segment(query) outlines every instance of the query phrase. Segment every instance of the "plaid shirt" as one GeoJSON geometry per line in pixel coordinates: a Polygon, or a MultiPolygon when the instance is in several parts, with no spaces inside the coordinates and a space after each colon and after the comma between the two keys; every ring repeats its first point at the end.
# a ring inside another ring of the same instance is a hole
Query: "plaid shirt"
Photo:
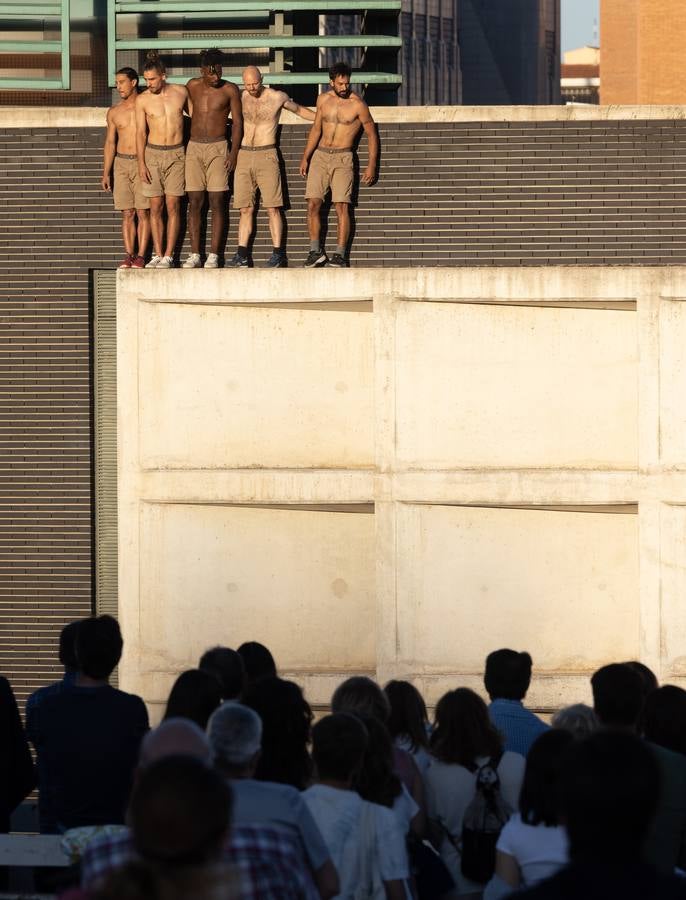
{"type": "MultiPolygon", "coordinates": [[[[242,886],[241,900],[318,900],[319,896],[311,875],[305,864],[302,851],[289,833],[277,826],[241,825],[233,826],[224,850],[222,861],[234,867],[240,873],[242,886]]],[[[129,831],[116,835],[97,838],[86,847],[81,861],[82,869],[81,881],[84,888],[91,888],[111,871],[138,857],[129,831]]]]}

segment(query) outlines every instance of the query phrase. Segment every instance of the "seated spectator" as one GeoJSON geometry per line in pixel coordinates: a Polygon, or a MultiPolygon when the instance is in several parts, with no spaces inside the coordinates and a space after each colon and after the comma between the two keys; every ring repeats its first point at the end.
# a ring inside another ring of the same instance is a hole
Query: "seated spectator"
{"type": "Polygon", "coordinates": [[[84,619],[77,630],[76,649],[79,671],[74,684],[44,698],[32,714],[29,726],[29,736],[35,747],[39,759],[40,791],[45,793],[56,823],[56,832],[80,826],[123,823],[133,775],[141,740],[148,729],[147,711],[141,698],[110,687],[108,680],[121,656],[123,643],[118,623],[111,616],[84,619]]]}
{"type": "Polygon", "coordinates": [[[131,797],[129,818],[137,859],[111,872],[93,895],[93,900],[227,900],[237,900],[242,896],[240,873],[222,861],[221,854],[229,833],[231,802],[230,789],[222,777],[200,761],[190,756],[169,756],[152,763],[142,772],[131,797]]]}
{"type": "Polygon", "coordinates": [[[262,732],[261,751],[254,777],[258,780],[291,785],[301,791],[311,784],[312,764],[308,748],[313,715],[300,687],[293,682],[275,678],[260,681],[252,685],[244,692],[242,703],[255,711],[262,721],[262,732]]]}
{"type": "MultiPolygon", "coordinates": [[[[658,765],[661,783],[655,816],[648,834],[645,849],[645,858],[665,874],[673,872],[676,866],[686,870],[686,760],[683,756],[655,744],[649,743],[658,765]]],[[[642,714],[644,698],[644,687],[640,675],[632,668],[624,664],[612,664],[603,667],[594,673],[591,680],[596,715],[604,728],[636,734],[642,714]]],[[[626,786],[627,791],[633,791],[633,786],[626,786]]]]}
{"type": "Polygon", "coordinates": [[[0,734],[2,738],[0,745],[0,832],[7,833],[10,829],[10,817],[13,812],[32,790],[36,783],[34,769],[29,748],[22,724],[16,700],[11,687],[6,678],[0,676],[0,734]]]}
{"type": "Polygon", "coordinates": [[[199,664],[199,669],[212,675],[219,681],[222,700],[239,700],[242,694],[245,684],[245,669],[242,658],[238,652],[227,647],[217,646],[206,651],[201,658],[199,664]]]}
{"type": "Polygon", "coordinates": [[[626,900],[686,900],[686,882],[671,875],[661,875],[651,866],[641,861],[642,845],[655,813],[657,799],[660,793],[660,775],[654,754],[638,737],[622,732],[599,731],[584,740],[572,743],[562,769],[561,781],[560,814],[564,819],[569,839],[570,864],[549,879],[515,895],[522,900],[609,900],[614,897],[626,900]]]}
{"type": "Polygon", "coordinates": [[[243,643],[238,647],[237,651],[243,662],[245,674],[245,683],[246,687],[265,679],[277,677],[277,671],[274,659],[268,648],[258,642],[252,641],[243,643]]]}
{"type": "Polygon", "coordinates": [[[382,885],[388,900],[405,900],[404,882],[410,877],[404,836],[391,811],[381,805],[365,802],[353,788],[353,780],[362,763],[367,743],[367,734],[364,725],[354,716],[343,713],[324,717],[313,728],[313,755],[317,773],[317,783],[304,792],[303,796],[325,840],[340,878],[339,900],[350,900],[362,896],[373,897],[382,885]]]}
{"type": "Polygon", "coordinates": [[[447,693],[439,700],[436,710],[436,721],[429,745],[435,759],[425,775],[428,817],[435,825],[433,832],[440,837],[440,849],[441,855],[455,882],[458,896],[475,894],[481,896],[483,885],[469,880],[462,873],[459,847],[465,811],[475,794],[477,770],[491,759],[499,778],[501,795],[512,811],[518,808],[519,798],[525,767],[524,756],[503,749],[502,737],[491,722],[485,702],[470,689],[460,688],[447,693]]]}
{"type": "Polygon", "coordinates": [[[532,746],[526,760],[526,767],[519,802],[519,808],[503,828],[497,843],[495,875],[484,891],[484,900],[497,900],[510,895],[515,888],[532,886],[550,877],[568,862],[568,843],[566,833],[559,820],[558,801],[562,765],[565,753],[575,739],[568,730],[554,729],[539,736],[532,746]]]}
{"type": "Polygon", "coordinates": [[[554,729],[562,729],[568,731],[577,739],[583,739],[595,731],[600,725],[593,709],[585,704],[575,704],[561,709],[552,716],[551,724],[554,729]]]}
{"type": "MultiPolygon", "coordinates": [[[[243,900],[317,900],[319,894],[292,838],[278,826],[234,824],[224,845],[223,862],[234,866],[241,874],[243,900]]],[[[137,776],[149,765],[168,756],[188,755],[209,766],[212,755],[208,737],[200,728],[188,719],[169,719],[147,734],[142,743],[137,776]]],[[[82,859],[82,886],[87,889],[99,887],[108,873],[128,862],[138,860],[130,831],[121,834],[97,838],[88,845],[82,859]]]]}
{"type": "Polygon", "coordinates": [[[387,724],[388,730],[396,746],[412,754],[420,772],[424,774],[432,761],[428,749],[430,731],[426,706],[420,693],[409,681],[391,680],[383,689],[390,705],[390,713],[387,724]]]}
{"type": "Polygon", "coordinates": [[[490,653],[487,657],[485,667],[484,684],[491,701],[488,711],[491,719],[504,738],[504,749],[526,756],[534,740],[550,727],[522,705],[530,684],[532,671],[532,658],[527,652],[517,652],[510,649],[502,649],[490,653]]]}
{"type": "Polygon", "coordinates": [[[163,720],[171,718],[188,718],[204,730],[211,715],[221,702],[221,689],[218,681],[214,676],[198,669],[192,669],[181,673],[177,678],[171,690],[164,715],[163,720]]]}
{"type": "Polygon", "coordinates": [[[208,729],[215,767],[230,781],[234,796],[234,820],[236,824],[269,825],[283,829],[300,848],[313,873],[321,898],[329,898],[338,894],[338,877],[323,839],[300,793],[294,788],[288,785],[256,781],[254,775],[260,753],[262,730],[260,718],[251,708],[230,701],[223,704],[211,717],[208,729]]]}
{"type": "Polygon", "coordinates": [[[686,691],[679,687],[671,685],[666,685],[651,692],[646,698],[642,717],[644,738],[648,741],[686,757],[686,691]]]}
{"type": "MultiPolygon", "coordinates": [[[[659,686],[657,678],[650,668],[644,664],[638,661],[629,661],[624,664],[636,671],[641,678],[643,689],[643,702],[644,708],[647,697],[659,686]]],[[[637,725],[637,732],[640,736],[644,735],[643,713],[637,725]]]]}

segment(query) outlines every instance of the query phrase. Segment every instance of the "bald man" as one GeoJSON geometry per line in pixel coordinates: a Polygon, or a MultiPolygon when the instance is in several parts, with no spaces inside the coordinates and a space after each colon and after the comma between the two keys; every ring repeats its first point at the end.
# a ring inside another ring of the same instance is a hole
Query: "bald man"
{"type": "Polygon", "coordinates": [[[267,267],[286,267],[287,263],[283,241],[283,199],[280,168],[276,137],[281,110],[286,109],[307,120],[314,121],[315,112],[296,103],[283,92],[264,86],[260,69],[250,65],[242,73],[244,89],[241,97],[244,123],[243,137],[234,175],[234,208],[240,210],[238,249],[233,258],[226,265],[230,267],[246,267],[250,265],[248,247],[254,226],[255,201],[259,189],[262,206],[267,209],[273,251],[267,267]]]}

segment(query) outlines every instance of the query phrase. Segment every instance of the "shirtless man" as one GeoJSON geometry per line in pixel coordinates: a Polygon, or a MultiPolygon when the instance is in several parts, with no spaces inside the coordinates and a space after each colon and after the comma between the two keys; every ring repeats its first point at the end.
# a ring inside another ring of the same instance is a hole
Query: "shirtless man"
{"type": "Polygon", "coordinates": [[[248,245],[253,230],[256,194],[259,188],[262,203],[267,210],[273,250],[267,267],[285,267],[287,263],[283,242],[283,222],[282,213],[283,201],[280,170],[276,139],[280,113],[283,108],[313,122],[315,118],[315,112],[296,103],[283,92],[264,86],[260,69],[249,65],[242,74],[244,88],[242,99],[244,123],[244,134],[234,177],[234,207],[240,210],[238,250],[227,266],[234,267],[245,267],[249,266],[248,245]]]}
{"type": "Polygon", "coordinates": [[[242,136],[243,123],[239,89],[233,84],[222,80],[222,52],[213,47],[200,53],[201,76],[190,80],[187,84],[190,111],[192,116],[190,140],[186,150],[185,179],[189,202],[188,219],[191,252],[183,265],[184,269],[201,267],[200,244],[201,218],[206,194],[212,214],[211,251],[206,260],[204,268],[217,268],[225,237],[226,217],[225,209],[228,175],[234,170],[242,136]],[[226,136],[227,120],[230,112],[232,122],[231,149],[229,153],[226,136]]]}
{"type": "Polygon", "coordinates": [[[315,120],[310,132],[300,165],[300,174],[307,177],[306,189],[308,228],[310,240],[310,251],[305,263],[306,268],[322,266],[347,267],[346,252],[350,234],[350,206],[353,184],[353,145],[361,127],[366,132],[368,143],[368,164],[361,176],[362,183],[369,185],[375,183],[379,149],[379,143],[375,125],[367,104],[350,89],[351,68],[345,63],[340,62],[333,65],[329,71],[331,90],[318,96],[315,120]],[[337,243],[336,250],[329,261],[321,245],[321,205],[330,187],[337,216],[337,243]]]}
{"type": "Polygon", "coordinates": [[[183,113],[188,101],[188,92],[185,86],[167,83],[165,68],[157,53],[152,51],[147,56],[143,72],[148,90],[138,98],[136,105],[136,139],[139,172],[144,195],[150,198],[150,214],[154,254],[145,268],[172,268],[174,264],[173,254],[180,230],[180,200],[185,193],[184,176],[183,113]],[[164,241],[164,225],[163,214],[166,200],[167,216],[166,245],[164,241]]]}
{"type": "Polygon", "coordinates": [[[138,94],[139,75],[133,68],[125,67],[117,71],[115,79],[116,87],[122,101],[108,110],[106,119],[107,127],[104,149],[103,170],[101,184],[104,191],[113,192],[114,208],[122,212],[122,235],[126,254],[119,268],[142,268],[146,265],[144,259],[150,236],[149,199],[142,194],[137,162],[135,110],[138,94]],[[114,187],[111,177],[114,166],[114,187]],[[138,249],[136,253],[136,236],[138,240],[138,249]]]}

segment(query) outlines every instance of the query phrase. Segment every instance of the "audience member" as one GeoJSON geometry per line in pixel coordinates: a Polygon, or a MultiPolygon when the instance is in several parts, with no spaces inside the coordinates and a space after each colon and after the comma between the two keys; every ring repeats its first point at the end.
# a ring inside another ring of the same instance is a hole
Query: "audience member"
{"type": "Polygon", "coordinates": [[[5,833],[9,832],[11,814],[35,786],[35,773],[28,744],[22,725],[16,700],[11,687],[6,678],[0,676],[0,734],[2,738],[0,745],[0,832],[5,833]]]}
{"type": "Polygon", "coordinates": [[[638,737],[622,732],[600,731],[583,740],[572,744],[562,769],[560,804],[560,813],[564,820],[569,839],[570,864],[551,878],[516,895],[520,900],[607,900],[612,897],[627,900],[686,900],[686,882],[671,875],[659,875],[653,867],[641,861],[642,844],[654,816],[660,788],[660,776],[654,753],[638,737]]]}
{"type": "Polygon", "coordinates": [[[550,727],[522,705],[530,684],[532,671],[532,658],[527,652],[517,652],[510,649],[501,649],[491,653],[486,657],[484,684],[491,701],[488,711],[491,719],[504,738],[504,749],[526,756],[534,740],[550,727]]]}
{"type": "Polygon", "coordinates": [[[599,723],[596,714],[592,708],[584,704],[574,704],[559,710],[554,714],[551,720],[551,724],[554,729],[562,729],[568,731],[577,739],[583,739],[598,729],[599,723]]]}
{"type": "Polygon", "coordinates": [[[234,796],[234,820],[236,824],[272,825],[283,828],[301,849],[313,873],[321,898],[329,898],[338,894],[338,877],[323,839],[300,793],[289,785],[256,781],[254,775],[260,753],[262,730],[260,718],[254,710],[232,701],[223,704],[210,718],[208,732],[213,753],[215,767],[230,781],[234,796]]]}
{"type": "Polygon", "coordinates": [[[201,761],[187,755],[162,757],[143,770],[132,793],[128,816],[138,859],[109,874],[92,900],[230,900],[242,897],[240,872],[222,861],[222,850],[227,840],[230,824],[231,792],[224,779],[201,761]]]}
{"type": "MultiPolygon", "coordinates": [[[[655,816],[645,845],[645,858],[665,874],[672,872],[675,867],[686,868],[686,759],[679,754],[652,743],[647,746],[652,750],[658,765],[660,776],[660,787],[655,816]]],[[[644,698],[643,681],[635,669],[625,664],[612,664],[603,667],[594,673],[591,680],[595,712],[604,728],[636,734],[642,713],[644,698]]],[[[633,785],[628,782],[625,788],[630,794],[633,790],[633,785]]]]}
{"type": "Polygon", "coordinates": [[[207,672],[217,678],[220,684],[222,700],[236,700],[241,697],[245,684],[245,668],[241,657],[238,652],[227,647],[217,646],[206,651],[201,658],[198,666],[200,670],[207,672]]]}
{"type": "Polygon", "coordinates": [[[252,641],[243,643],[238,647],[237,651],[243,662],[245,674],[245,683],[246,687],[267,678],[277,677],[277,671],[274,659],[268,648],[258,642],[252,641]]]}
{"type": "MultiPolygon", "coordinates": [[[[224,846],[223,861],[235,866],[242,876],[242,900],[318,900],[319,895],[311,876],[293,839],[278,826],[234,824],[224,846]]],[[[147,734],[142,743],[138,772],[158,760],[169,756],[186,755],[196,758],[206,765],[210,764],[212,755],[208,737],[196,724],[187,719],[169,719],[147,734]]],[[[110,871],[138,858],[128,829],[122,834],[102,836],[89,844],[82,859],[82,885],[87,888],[99,887],[110,871]]]]}
{"type": "Polygon", "coordinates": [[[519,800],[519,808],[504,827],[497,842],[495,875],[484,891],[484,900],[497,900],[510,895],[513,890],[522,887],[530,887],[550,877],[568,862],[568,843],[566,833],[559,819],[558,800],[562,766],[565,753],[575,739],[569,730],[555,729],[541,734],[533,744],[527,757],[525,773],[519,800]]]}
{"type": "Polygon", "coordinates": [[[43,699],[33,711],[29,725],[29,736],[36,749],[39,761],[40,789],[45,795],[55,822],[53,830],[60,831],[79,826],[122,823],[141,740],[148,729],[148,719],[145,706],[140,698],[114,688],[107,682],[121,656],[123,643],[118,623],[111,616],[84,619],[79,626],[76,638],[76,653],[79,670],[74,684],[43,699]]]}
{"type": "Polygon", "coordinates": [[[642,681],[644,698],[659,687],[657,677],[649,667],[639,661],[630,661],[625,663],[628,666],[638,673],[642,681]]]}
{"type": "Polygon", "coordinates": [[[312,764],[308,749],[313,715],[300,687],[293,682],[275,678],[261,680],[249,687],[243,695],[242,703],[252,709],[259,715],[262,722],[262,733],[261,752],[255,773],[256,780],[288,784],[302,791],[311,783],[312,764]]]}
{"type": "Polygon", "coordinates": [[[404,883],[410,876],[404,835],[391,811],[383,806],[365,801],[353,790],[353,782],[362,764],[368,739],[365,727],[354,715],[339,713],[322,718],[313,728],[313,754],[318,782],[303,793],[304,798],[324,838],[340,876],[340,890],[337,896],[343,900],[377,896],[382,886],[387,900],[405,900],[404,883]]]}
{"type": "Polygon", "coordinates": [[[682,755],[686,755],[686,691],[679,687],[671,685],[665,685],[651,692],[646,698],[642,718],[644,735],[647,740],[655,744],[682,755]]]}
{"type": "Polygon", "coordinates": [[[192,669],[181,673],[176,680],[170,692],[163,720],[180,717],[189,719],[197,724],[200,728],[205,729],[210,716],[221,703],[221,689],[218,681],[213,675],[198,669],[192,669]]]}
{"type": "Polygon", "coordinates": [[[431,760],[428,750],[429,736],[429,723],[425,703],[419,691],[409,681],[392,680],[383,689],[390,704],[390,714],[387,725],[395,746],[412,754],[421,774],[425,773],[430,764],[431,760]]]}
{"type": "Polygon", "coordinates": [[[461,872],[461,856],[459,847],[465,810],[475,796],[477,769],[491,760],[499,778],[501,795],[512,810],[517,809],[525,765],[524,756],[504,749],[501,736],[490,719],[487,706],[477,694],[465,687],[448,692],[440,699],[436,709],[436,721],[430,744],[434,759],[425,776],[427,791],[427,807],[430,820],[435,824],[434,831],[440,838],[441,855],[453,878],[459,896],[475,894],[480,897],[484,886],[466,878],[461,872]]]}

